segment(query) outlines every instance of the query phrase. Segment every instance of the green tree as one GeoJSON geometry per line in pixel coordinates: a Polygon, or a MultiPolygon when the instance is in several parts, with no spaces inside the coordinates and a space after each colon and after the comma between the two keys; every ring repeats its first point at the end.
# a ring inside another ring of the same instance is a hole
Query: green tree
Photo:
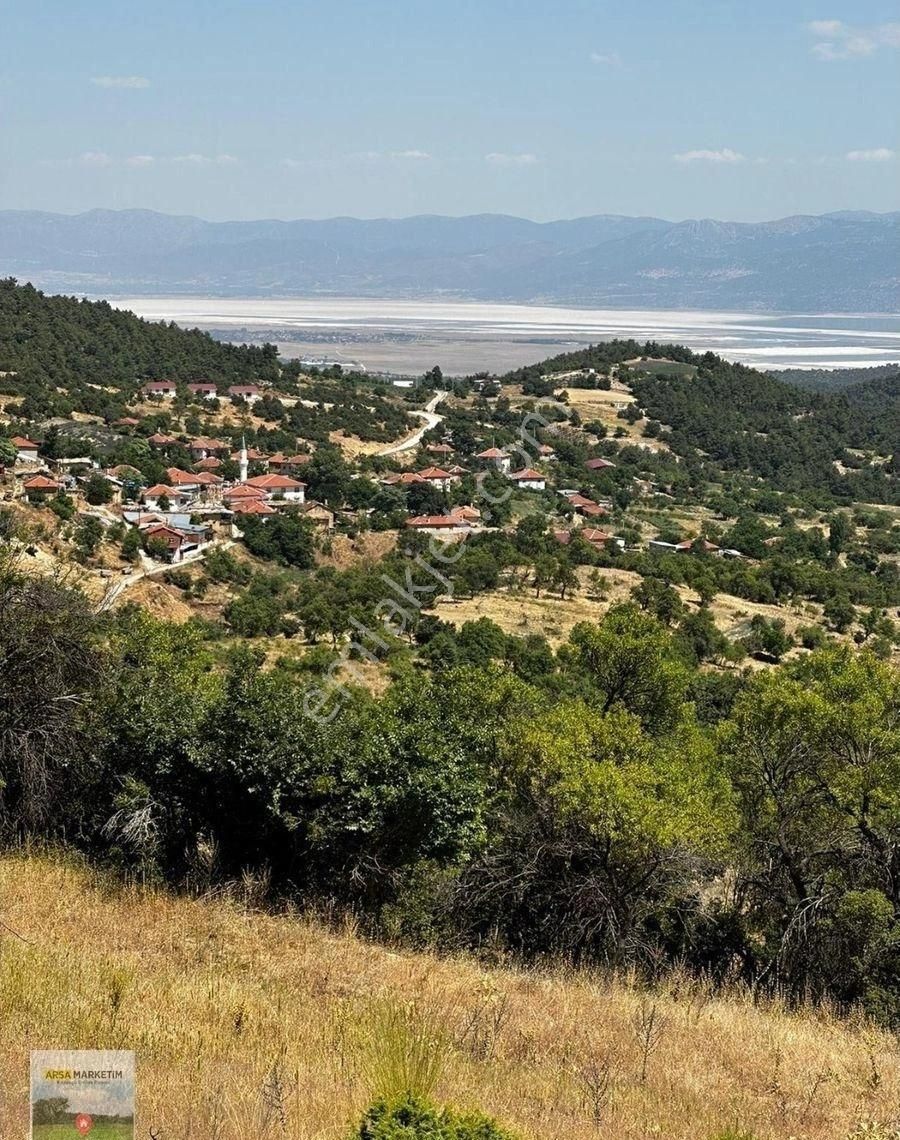
{"type": "Polygon", "coordinates": [[[602,711],[609,712],[618,706],[630,711],[651,731],[664,732],[677,722],[688,685],[687,671],[679,660],[675,643],[658,620],[630,605],[612,607],[599,626],[581,622],[572,629],[570,641],[575,663],[586,676],[602,711]]]}
{"type": "Polygon", "coordinates": [[[566,701],[543,714],[512,722],[501,750],[502,792],[487,851],[463,876],[463,894],[479,901],[474,909],[484,927],[503,934],[514,945],[528,944],[534,950],[623,961],[631,944],[654,940],[653,928],[667,921],[664,915],[684,904],[684,885],[703,864],[726,856],[735,822],[728,783],[708,740],[689,722],[673,728],[664,739],[647,736],[638,718],[620,707],[606,714],[582,701],[566,701]],[[512,893],[499,885],[516,880],[512,893]]]}
{"type": "Polygon", "coordinates": [[[676,590],[670,585],[661,579],[647,576],[643,578],[631,591],[631,596],[641,609],[655,615],[664,626],[672,625],[683,614],[684,606],[676,590]]]}
{"type": "Polygon", "coordinates": [[[794,645],[793,638],[787,633],[784,619],[769,619],[757,613],[751,620],[749,633],[744,639],[744,644],[749,653],[777,662],[794,645]]]}
{"type": "Polygon", "coordinates": [[[92,557],[96,552],[104,536],[103,524],[95,516],[83,515],[75,531],[75,542],[79,555],[84,558],[92,557]]]}
{"type": "Polygon", "coordinates": [[[16,461],[18,453],[17,449],[10,439],[4,436],[0,436],[0,465],[10,467],[14,465],[16,461]]]}
{"type": "MultiPolygon", "coordinates": [[[[745,839],[746,882],[756,924],[766,937],[760,948],[765,967],[799,988],[813,983],[818,992],[836,991],[851,1001],[865,996],[867,985],[859,970],[845,979],[846,948],[832,958],[836,922],[848,937],[848,923],[856,924],[868,944],[876,935],[886,910],[873,894],[866,903],[848,898],[847,892],[876,891],[887,899],[892,932],[900,903],[900,683],[897,671],[868,653],[854,654],[847,646],[815,652],[792,666],[756,675],[736,703],[731,721],[722,726],[720,739],[740,801],[745,839]]],[[[893,969],[891,1017],[900,1015],[897,997],[900,973],[895,936],[878,969],[893,969]]],[[[872,1000],[883,1003],[887,995],[880,991],[872,1000]]],[[[878,978],[870,975],[868,984],[878,987],[878,978]]],[[[855,952],[869,953],[860,943],[855,952]]]]}
{"type": "Polygon", "coordinates": [[[43,834],[54,833],[54,813],[59,813],[58,823],[78,820],[85,812],[85,789],[90,783],[92,770],[89,758],[93,736],[94,697],[104,678],[106,658],[101,649],[100,623],[84,596],[49,579],[21,572],[9,552],[0,545],[0,722],[0,833],[11,838],[44,829],[43,834]]]}
{"type": "Polygon", "coordinates": [[[102,505],[111,501],[113,497],[113,488],[109,481],[96,472],[90,476],[85,485],[84,493],[86,502],[92,505],[102,505]]]}
{"type": "Polygon", "coordinates": [[[845,551],[853,538],[855,529],[850,515],[845,512],[838,512],[829,519],[828,545],[832,555],[837,555],[845,551]]]}
{"type": "Polygon", "coordinates": [[[134,527],[129,527],[124,534],[121,545],[121,551],[122,557],[129,561],[133,562],[137,560],[138,554],[141,547],[141,539],[140,532],[134,527]]]}
{"type": "Polygon", "coordinates": [[[846,594],[833,596],[827,600],[823,608],[823,614],[832,629],[838,632],[845,632],[855,620],[857,611],[846,594]]]}
{"type": "Polygon", "coordinates": [[[552,577],[552,585],[559,591],[561,599],[565,599],[567,591],[572,591],[577,588],[579,581],[576,571],[567,558],[557,558],[552,577]]]}

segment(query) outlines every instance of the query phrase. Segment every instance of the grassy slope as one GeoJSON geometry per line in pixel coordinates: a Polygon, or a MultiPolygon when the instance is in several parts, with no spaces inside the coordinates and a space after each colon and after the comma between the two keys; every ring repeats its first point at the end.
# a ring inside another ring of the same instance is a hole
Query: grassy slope
{"type": "Polygon", "coordinates": [[[667,1140],[700,1140],[736,1121],[766,1140],[843,1138],[860,1119],[891,1117],[900,1093],[900,1063],[889,1035],[810,1012],[789,1015],[776,1006],[756,1007],[743,995],[712,999],[700,989],[671,981],[656,996],[641,995],[619,980],[481,968],[471,962],[389,951],[348,935],[329,934],[311,921],[250,915],[234,901],[200,902],[105,885],[74,865],[49,858],[6,856],[0,870],[0,1137],[19,1137],[27,1132],[27,1053],[30,1048],[135,1048],[138,1056],[139,1136],[152,1127],[171,1140],[247,1140],[286,1135],[295,1140],[339,1140],[367,1098],[365,1055],[383,1051],[385,1045],[371,1029],[373,1000],[412,1003],[446,1033],[446,1063],[438,1094],[461,1105],[479,1105],[535,1140],[663,1137],[667,1140]],[[636,1025],[654,1002],[663,1032],[642,1084],[636,1025]],[[602,1113],[602,1130],[593,1121],[590,1087],[609,1061],[612,1094],[602,1113]],[[272,1103],[282,1106],[286,1125],[276,1124],[272,1103]]]}

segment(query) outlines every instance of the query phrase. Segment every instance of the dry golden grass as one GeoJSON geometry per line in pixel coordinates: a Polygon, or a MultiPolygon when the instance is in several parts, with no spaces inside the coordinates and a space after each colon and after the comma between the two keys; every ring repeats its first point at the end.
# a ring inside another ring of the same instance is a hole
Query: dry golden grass
{"type": "Polygon", "coordinates": [[[442,1043],[436,1096],[463,1106],[479,1105],[530,1139],[702,1140],[736,1124],[763,1140],[842,1140],[863,1119],[887,1120],[896,1112],[900,1083],[896,1041],[885,1033],[809,1010],[790,1015],[777,1004],[755,1005],[746,994],[719,999],[681,978],[651,994],[600,976],[484,969],[474,962],[386,950],[347,934],[329,933],[310,920],[261,916],[247,911],[236,899],[204,902],[104,883],[69,861],[12,855],[0,860],[0,1040],[0,1137],[17,1140],[27,1132],[27,1062],[29,1048],[134,1048],[138,1057],[139,1135],[176,1140],[340,1140],[367,1100],[373,1073],[390,1068],[385,1021],[418,1021],[442,1043]],[[642,1040],[655,1041],[645,1060],[642,1040]]]}
{"type": "Polygon", "coordinates": [[[618,418],[618,411],[633,403],[635,397],[621,383],[616,382],[611,390],[571,388],[565,389],[570,407],[577,410],[584,421],[595,420],[605,425],[611,435],[619,427],[627,433],[623,443],[636,443],[650,451],[657,452],[670,450],[666,444],[658,439],[643,437],[644,420],[631,425],[627,420],[618,418]]]}
{"type": "Polygon", "coordinates": [[[636,572],[606,568],[599,572],[607,584],[601,598],[591,593],[589,583],[590,568],[580,566],[578,570],[580,585],[579,591],[562,599],[556,594],[544,592],[538,598],[530,585],[512,591],[505,588],[468,598],[439,601],[434,611],[437,617],[458,627],[483,617],[493,620],[504,632],[522,637],[535,633],[546,637],[554,646],[566,640],[574,625],[583,621],[597,622],[611,605],[629,600],[630,589],[642,580],[636,572]]]}

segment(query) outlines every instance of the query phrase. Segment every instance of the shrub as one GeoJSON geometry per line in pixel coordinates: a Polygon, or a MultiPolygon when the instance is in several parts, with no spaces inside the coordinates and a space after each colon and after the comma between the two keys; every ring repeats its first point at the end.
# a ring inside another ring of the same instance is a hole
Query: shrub
{"type": "Polygon", "coordinates": [[[49,500],[49,507],[54,514],[63,521],[69,521],[74,517],[75,511],[75,505],[72,499],[63,492],[59,492],[56,496],[49,500]]]}
{"type": "Polygon", "coordinates": [[[427,1102],[413,1096],[406,1096],[395,1102],[378,1101],[366,1112],[358,1128],[353,1131],[349,1140],[514,1140],[514,1136],[480,1113],[460,1114],[448,1108],[436,1109],[427,1102]]]}
{"type": "Polygon", "coordinates": [[[799,627],[797,631],[797,636],[802,646],[807,649],[812,650],[818,649],[824,646],[828,639],[824,631],[821,627],[813,625],[799,627]]]}
{"type": "Polygon", "coordinates": [[[163,578],[167,583],[173,585],[182,590],[190,590],[192,585],[192,576],[187,570],[181,569],[173,569],[165,572],[163,578]]]}

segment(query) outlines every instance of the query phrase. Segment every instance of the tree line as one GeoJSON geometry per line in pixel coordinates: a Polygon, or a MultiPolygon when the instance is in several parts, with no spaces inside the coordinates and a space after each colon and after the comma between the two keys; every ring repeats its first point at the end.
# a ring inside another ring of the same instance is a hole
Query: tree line
{"type": "Polygon", "coordinates": [[[632,602],[614,607],[599,623],[580,623],[557,651],[554,685],[527,679],[498,659],[403,669],[381,697],[353,688],[335,716],[319,721],[308,716],[310,688],[322,682],[285,667],[264,668],[261,655],[245,646],[217,657],[196,626],[164,623],[135,608],[101,615],[65,583],[21,572],[8,556],[0,571],[0,827],[7,843],[30,835],[78,845],[99,859],[177,884],[207,885],[251,871],[268,875],[274,892],[304,904],[352,911],[370,933],[411,943],[632,967],[651,975],[677,962],[723,983],[736,978],[798,998],[827,997],[847,1008],[857,1003],[892,1025],[900,1020],[900,689],[896,671],[870,653],[837,646],[745,678],[719,701],[662,620],[632,602]]]}

